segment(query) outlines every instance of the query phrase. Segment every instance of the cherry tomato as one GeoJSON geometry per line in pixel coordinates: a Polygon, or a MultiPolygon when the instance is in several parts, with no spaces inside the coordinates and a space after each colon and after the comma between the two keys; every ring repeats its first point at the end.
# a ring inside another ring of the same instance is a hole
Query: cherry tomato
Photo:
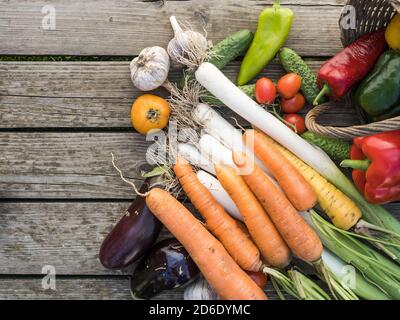
{"type": "Polygon", "coordinates": [[[272,80],[269,79],[265,77],[259,79],[256,83],[255,88],[255,96],[258,103],[263,104],[270,104],[274,102],[276,98],[277,93],[275,85],[272,80]]]}
{"type": "MultiPolygon", "coordinates": [[[[287,122],[294,125],[298,134],[301,134],[305,132],[306,131],[305,120],[303,117],[297,114],[287,114],[283,117],[286,122],[287,122]]],[[[289,128],[293,129],[292,127],[289,128]]]]}
{"type": "Polygon", "coordinates": [[[294,97],[290,99],[286,99],[282,98],[281,101],[281,107],[283,112],[288,113],[297,113],[302,109],[304,108],[305,104],[305,100],[304,96],[300,93],[297,93],[294,97]]]}
{"type": "Polygon", "coordinates": [[[247,273],[250,277],[260,288],[264,289],[267,283],[267,276],[262,272],[252,272],[248,271],[247,273]]]}
{"type": "Polygon", "coordinates": [[[302,83],[302,80],[300,76],[294,73],[289,73],[282,77],[278,82],[277,87],[278,91],[282,97],[282,98],[286,99],[290,99],[292,98],[300,91],[302,83]]]}

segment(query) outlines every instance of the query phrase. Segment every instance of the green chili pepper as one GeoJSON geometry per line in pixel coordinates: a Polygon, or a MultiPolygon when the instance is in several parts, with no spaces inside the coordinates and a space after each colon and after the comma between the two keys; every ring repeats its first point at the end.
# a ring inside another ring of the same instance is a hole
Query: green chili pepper
{"type": "Polygon", "coordinates": [[[289,9],[280,7],[279,1],[275,1],[273,6],[262,11],[259,17],[257,31],[253,41],[242,63],[238,77],[237,82],[239,86],[246,84],[260,73],[267,64],[271,62],[285,42],[288,36],[293,20],[293,12],[289,9]]]}
{"type": "Polygon", "coordinates": [[[388,50],[381,56],[370,75],[361,83],[355,95],[356,102],[369,116],[376,120],[381,120],[389,118],[398,114],[399,113],[400,99],[400,53],[393,50],[388,50]]]}

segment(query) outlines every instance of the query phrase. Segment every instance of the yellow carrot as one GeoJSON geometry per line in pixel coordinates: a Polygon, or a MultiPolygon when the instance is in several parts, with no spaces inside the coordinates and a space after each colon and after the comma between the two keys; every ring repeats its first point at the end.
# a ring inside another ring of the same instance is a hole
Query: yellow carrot
{"type": "Polygon", "coordinates": [[[302,161],[289,151],[273,140],[269,137],[265,135],[266,138],[273,142],[275,147],[286,157],[303,176],[306,180],[313,188],[317,194],[318,203],[330,218],[335,226],[344,230],[348,230],[355,225],[361,219],[362,215],[361,211],[354,202],[317,172],[302,161]]]}

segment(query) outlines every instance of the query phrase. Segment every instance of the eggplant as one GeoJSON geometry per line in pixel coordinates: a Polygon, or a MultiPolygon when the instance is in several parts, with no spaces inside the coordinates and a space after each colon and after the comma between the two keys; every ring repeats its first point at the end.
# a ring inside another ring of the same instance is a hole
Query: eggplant
{"type": "Polygon", "coordinates": [[[180,287],[192,280],[199,274],[199,270],[183,246],[175,239],[167,239],[156,244],[146,256],[142,259],[133,273],[131,280],[131,291],[133,299],[150,299],[163,291],[180,287]]]}
{"type": "MultiPolygon", "coordinates": [[[[160,232],[162,225],[160,221],[153,215],[147,206],[144,197],[138,195],[127,211],[104,240],[100,248],[99,259],[103,266],[109,269],[121,269],[130,265],[139,259],[149,250],[156,240],[160,232]]],[[[147,179],[140,189],[140,193],[145,194],[154,181],[154,177],[152,180],[147,179]]]]}

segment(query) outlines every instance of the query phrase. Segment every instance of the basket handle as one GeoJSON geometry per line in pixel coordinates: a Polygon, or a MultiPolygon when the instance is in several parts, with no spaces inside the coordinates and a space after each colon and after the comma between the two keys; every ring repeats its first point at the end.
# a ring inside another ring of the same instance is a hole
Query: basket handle
{"type": "Polygon", "coordinates": [[[400,116],[390,119],[382,121],[364,125],[360,125],[349,127],[343,127],[323,126],[317,123],[317,119],[319,115],[330,109],[330,104],[324,104],[314,108],[310,111],[308,113],[306,117],[306,126],[308,130],[316,134],[328,137],[348,140],[352,140],[353,138],[375,134],[380,132],[397,130],[400,129],[400,116]]]}

